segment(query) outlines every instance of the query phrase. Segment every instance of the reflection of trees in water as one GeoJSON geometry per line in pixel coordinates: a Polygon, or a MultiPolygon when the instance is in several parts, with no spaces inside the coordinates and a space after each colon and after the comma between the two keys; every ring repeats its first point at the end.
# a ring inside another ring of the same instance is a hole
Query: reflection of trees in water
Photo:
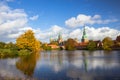
{"type": "Polygon", "coordinates": [[[74,61],[75,55],[74,51],[68,51],[66,55],[68,62],[70,63],[74,61]]]}
{"type": "Polygon", "coordinates": [[[106,55],[109,55],[113,52],[111,51],[104,51],[105,56],[106,55]]]}
{"type": "Polygon", "coordinates": [[[64,65],[63,60],[65,59],[63,59],[65,55],[64,56],[64,51],[59,51],[56,50],[52,51],[47,51],[43,53],[41,53],[41,55],[42,61],[46,62],[43,64],[46,65],[53,68],[51,69],[56,72],[59,72],[62,68],[64,65]]]}
{"type": "Polygon", "coordinates": [[[21,71],[28,76],[32,76],[34,72],[35,67],[38,59],[39,59],[40,55],[39,57],[40,53],[32,53],[31,55],[25,56],[20,57],[20,58],[16,63],[16,67],[21,71]]]}
{"type": "Polygon", "coordinates": [[[64,54],[60,51],[55,51],[57,52],[52,52],[50,55],[50,60],[51,62],[55,62],[60,66],[64,65],[63,64],[63,58],[64,54]]]}

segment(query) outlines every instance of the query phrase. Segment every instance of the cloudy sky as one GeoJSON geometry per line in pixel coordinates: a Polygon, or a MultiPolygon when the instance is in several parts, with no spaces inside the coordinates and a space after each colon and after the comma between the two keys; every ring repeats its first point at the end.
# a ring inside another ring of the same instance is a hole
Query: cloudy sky
{"type": "Polygon", "coordinates": [[[102,40],[103,38],[108,36],[115,40],[116,36],[120,35],[120,9],[119,11],[120,5],[120,0],[0,0],[0,41],[8,42],[13,41],[11,42],[15,42],[16,38],[21,34],[26,31],[26,30],[31,29],[34,31],[36,38],[43,42],[49,42],[50,37],[56,39],[59,33],[61,33],[63,37],[64,40],[71,37],[72,38],[78,38],[79,42],[81,40],[83,27],[84,23],[86,26],[86,30],[88,38],[94,40],[102,40]]]}

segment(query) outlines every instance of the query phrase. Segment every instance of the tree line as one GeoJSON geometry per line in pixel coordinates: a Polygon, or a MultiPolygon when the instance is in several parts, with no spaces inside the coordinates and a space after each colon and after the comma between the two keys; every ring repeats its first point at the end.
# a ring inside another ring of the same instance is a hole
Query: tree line
{"type": "MultiPolygon", "coordinates": [[[[43,43],[35,38],[34,33],[32,30],[30,30],[26,31],[26,32],[22,34],[17,38],[15,43],[9,42],[10,43],[0,42],[0,57],[2,56],[6,57],[7,56],[13,56],[13,55],[17,56],[24,55],[28,55],[28,54],[37,52],[41,50],[51,50],[51,49],[50,45],[49,47],[47,43],[43,43]]],[[[109,37],[105,37],[102,41],[103,45],[102,44],[102,49],[107,50],[112,50],[112,48],[116,47],[120,47],[120,36],[117,36],[116,40],[113,41],[112,38],[109,37]]],[[[76,50],[76,47],[78,44],[74,39],[70,38],[68,39],[66,39],[68,40],[64,42],[65,49],[68,50],[76,50]]],[[[96,41],[90,40],[86,47],[86,49],[90,50],[94,50],[98,49],[97,46],[98,45],[94,42],[96,41]]],[[[53,44],[58,46],[60,45],[56,42],[53,42],[49,44],[53,44]]]]}
{"type": "MultiPolygon", "coordinates": [[[[105,37],[102,41],[96,41],[98,42],[91,40],[84,46],[82,47],[86,47],[82,49],[91,50],[101,50],[99,49],[104,50],[111,50],[115,49],[120,50],[120,36],[118,36],[117,35],[116,40],[111,40],[113,39],[109,37],[105,37]]],[[[77,48],[75,47],[79,45],[78,44],[74,39],[71,38],[69,39],[65,42],[65,46],[67,50],[76,50],[77,48]]],[[[80,46],[82,46],[81,44],[80,46]]]]}

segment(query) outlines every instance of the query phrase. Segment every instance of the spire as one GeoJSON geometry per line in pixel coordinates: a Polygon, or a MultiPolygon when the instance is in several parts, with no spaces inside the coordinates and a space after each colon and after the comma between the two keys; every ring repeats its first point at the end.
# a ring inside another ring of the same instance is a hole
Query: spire
{"type": "Polygon", "coordinates": [[[52,36],[50,36],[50,43],[53,41],[52,36]]]}
{"type": "Polygon", "coordinates": [[[86,33],[85,25],[84,24],[83,34],[82,38],[84,39],[87,38],[86,33]]]}
{"type": "Polygon", "coordinates": [[[59,33],[58,38],[59,40],[63,38],[62,37],[61,33],[59,33]]]}
{"type": "Polygon", "coordinates": [[[86,33],[85,25],[82,27],[84,27],[83,32],[82,38],[82,42],[88,42],[87,36],[86,33]]]}
{"type": "Polygon", "coordinates": [[[61,33],[59,33],[58,38],[58,43],[60,43],[64,40],[62,40],[62,36],[61,33]]]}
{"type": "Polygon", "coordinates": [[[86,35],[85,24],[84,26],[83,35],[86,35]]]}

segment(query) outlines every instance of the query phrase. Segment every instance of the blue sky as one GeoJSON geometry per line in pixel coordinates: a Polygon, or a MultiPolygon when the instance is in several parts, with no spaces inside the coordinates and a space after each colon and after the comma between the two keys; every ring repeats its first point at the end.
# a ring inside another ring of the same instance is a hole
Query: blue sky
{"type": "MultiPolygon", "coordinates": [[[[34,26],[35,23],[35,27],[37,27],[41,26],[41,28],[45,29],[49,27],[50,27],[50,25],[58,24],[59,25],[64,26],[64,21],[70,18],[71,17],[79,15],[77,14],[81,14],[92,15],[90,16],[97,14],[101,15],[102,17],[106,19],[109,18],[119,18],[120,20],[120,10],[118,9],[120,6],[120,0],[34,0],[36,1],[28,0],[17,0],[15,1],[8,4],[8,5],[12,6],[11,7],[16,9],[17,8],[24,9],[29,16],[39,15],[39,19],[36,21],[29,24],[34,26]]],[[[100,26],[99,24],[98,26],[100,26]]]]}
{"type": "Polygon", "coordinates": [[[11,31],[12,32],[8,34],[10,35],[3,33],[1,33],[1,36],[6,35],[9,37],[2,37],[0,40],[3,41],[15,41],[15,38],[23,32],[24,32],[23,27],[27,29],[31,29],[34,30],[36,36],[39,40],[44,41],[49,41],[49,36],[53,36],[51,37],[56,38],[58,33],[60,32],[64,35],[63,36],[65,39],[69,37],[75,38],[75,37],[79,39],[79,41],[80,41],[82,34],[82,27],[85,23],[88,31],[88,38],[97,40],[100,39],[102,39],[108,35],[114,39],[115,39],[116,36],[119,35],[120,27],[120,9],[119,11],[120,4],[120,0],[0,0],[1,6],[5,6],[9,8],[9,10],[5,8],[5,9],[9,11],[4,11],[1,7],[1,13],[4,12],[6,13],[3,18],[7,20],[3,21],[1,19],[1,21],[0,27],[5,25],[1,25],[2,24],[8,24],[4,22],[12,21],[10,22],[14,21],[19,18],[19,20],[26,21],[20,24],[20,23],[18,24],[23,26],[17,26],[16,28],[15,22],[11,27],[3,29],[3,30],[10,29],[11,31]],[[4,18],[4,17],[9,15],[10,12],[13,12],[13,15],[20,12],[23,16],[19,16],[19,17],[15,15],[17,18],[11,17],[8,19],[4,18]],[[97,35],[92,35],[96,32],[97,30],[97,35]],[[14,29],[18,30],[16,33],[14,30],[14,29]],[[10,19],[10,18],[14,18],[14,20],[10,19]],[[103,33],[104,31],[104,34],[101,34],[101,32],[103,33]],[[18,9],[17,13],[15,10],[17,10],[18,9]],[[100,37],[98,38],[98,36],[102,36],[100,37]],[[108,32],[108,33],[106,32],[107,30],[108,32]]]}

